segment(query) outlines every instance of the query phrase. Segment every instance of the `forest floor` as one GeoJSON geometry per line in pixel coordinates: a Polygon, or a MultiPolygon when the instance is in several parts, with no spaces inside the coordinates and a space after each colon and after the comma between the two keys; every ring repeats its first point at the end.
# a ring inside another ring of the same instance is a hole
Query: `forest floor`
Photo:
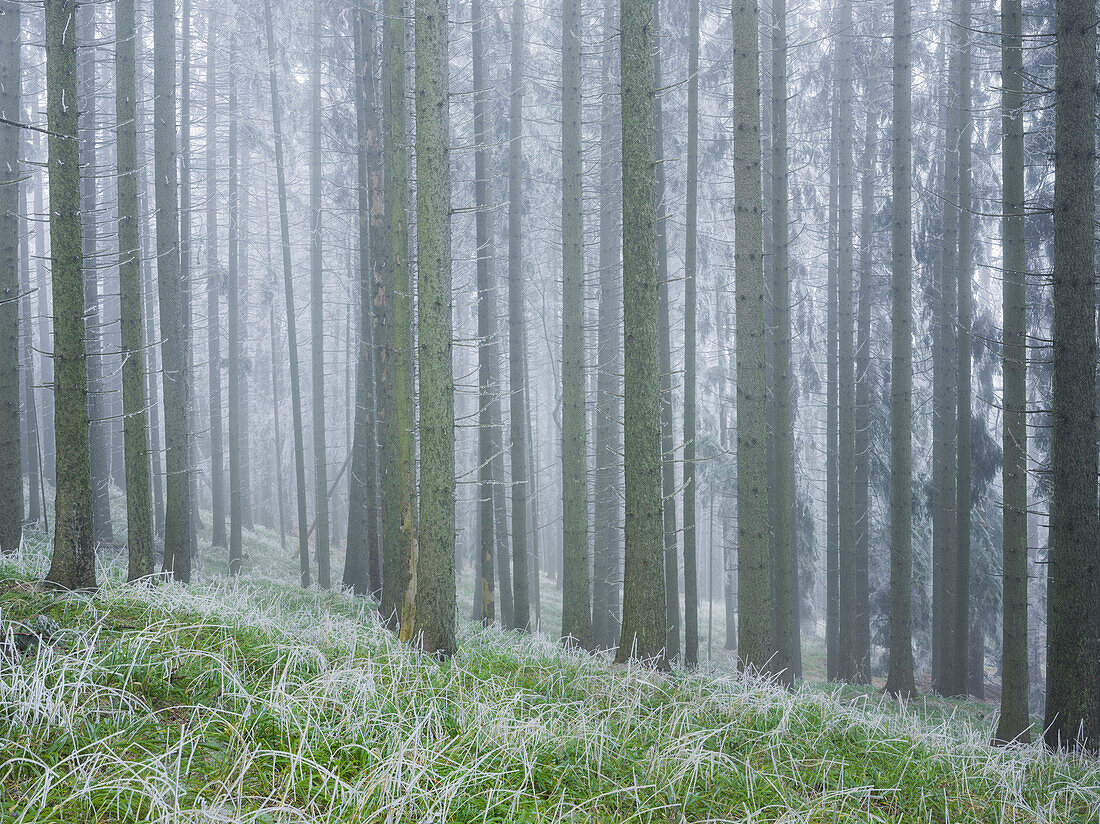
{"type": "MultiPolygon", "coordinates": [[[[1050,756],[1036,746],[1005,750],[987,746],[996,712],[989,705],[928,699],[899,704],[870,689],[836,688],[808,681],[791,692],[718,666],[666,676],[565,650],[550,636],[523,637],[477,626],[462,605],[460,652],[443,666],[401,644],[380,626],[370,605],[347,595],[294,586],[296,563],[269,533],[249,533],[245,574],[235,582],[224,575],[225,560],[206,550],[193,585],[126,586],[123,557],[114,550],[101,557],[99,593],[61,595],[38,586],[49,552],[45,536],[29,534],[23,552],[0,563],[0,822],[760,822],[1096,822],[1100,813],[1100,766],[1083,758],[1050,756]]],[[[554,590],[549,585],[544,618],[549,622],[554,590]]]]}

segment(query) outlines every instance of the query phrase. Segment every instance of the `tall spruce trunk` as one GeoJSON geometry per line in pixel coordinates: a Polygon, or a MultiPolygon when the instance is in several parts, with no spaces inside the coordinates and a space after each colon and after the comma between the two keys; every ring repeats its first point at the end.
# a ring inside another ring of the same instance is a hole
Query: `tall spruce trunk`
{"type": "Polygon", "coordinates": [[[128,579],[134,581],[151,575],[154,571],[153,536],[147,426],[142,293],[140,220],[138,190],[140,179],[137,146],[137,117],[135,0],[119,0],[115,7],[115,77],[116,85],[118,233],[121,337],[123,364],[122,380],[128,563],[128,579]]]}
{"type": "Polygon", "coordinates": [[[78,7],[76,36],[81,42],[77,65],[80,118],[79,152],[82,172],[80,185],[85,306],[86,346],[87,351],[90,463],[93,494],[93,529],[96,543],[111,543],[114,539],[110,508],[110,437],[109,407],[104,370],[105,349],[103,341],[106,327],[99,287],[97,149],[96,5],[82,4],[78,7]]]}
{"type": "Polygon", "coordinates": [[[661,391],[660,401],[662,478],[662,507],[667,638],[666,653],[670,661],[680,658],[679,561],[677,556],[678,534],[676,523],[676,493],[673,379],[671,357],[671,330],[669,292],[666,197],[663,136],[663,108],[661,94],[663,87],[660,47],[660,0],[653,0],[653,30],[655,44],[652,54],[655,96],[654,105],[656,137],[655,149],[656,166],[657,263],[660,310],[658,332],[661,391]]]}
{"type": "Polygon", "coordinates": [[[771,95],[772,132],[771,139],[772,180],[772,208],[771,212],[772,250],[770,295],[772,311],[773,387],[773,431],[774,451],[773,474],[769,488],[773,491],[774,509],[774,632],[775,657],[772,665],[783,683],[792,684],[796,673],[797,648],[799,644],[798,629],[794,608],[797,595],[793,533],[793,427],[791,403],[791,374],[788,197],[786,0],[773,0],[771,95]]]}
{"type": "Polygon", "coordinates": [[[510,455],[512,507],[511,528],[512,534],[513,628],[526,632],[531,626],[528,572],[527,521],[528,516],[526,395],[524,384],[525,309],[524,301],[522,232],[523,198],[523,106],[524,0],[513,0],[511,32],[511,67],[508,176],[509,216],[508,290],[510,455]]]}
{"type": "Polygon", "coordinates": [[[839,481],[838,468],[839,464],[838,317],[838,213],[839,207],[838,186],[839,132],[837,99],[834,94],[831,108],[829,207],[827,235],[826,342],[826,567],[826,665],[827,681],[834,681],[838,676],[839,662],[840,608],[839,481]]]}
{"type": "Polygon", "coordinates": [[[185,304],[188,293],[181,268],[181,241],[180,209],[177,198],[175,6],[173,0],[154,0],[154,165],[156,228],[157,276],[159,297],[166,479],[166,502],[164,540],[164,571],[187,583],[191,577],[192,489],[188,423],[190,398],[189,346],[185,304]]]}
{"type": "Polygon", "coordinates": [[[375,411],[377,380],[386,365],[376,353],[377,339],[383,336],[387,325],[383,269],[385,242],[385,213],[380,133],[374,68],[376,63],[375,14],[373,0],[367,0],[359,6],[355,22],[359,235],[359,337],[356,364],[356,405],[349,485],[349,506],[346,559],[343,583],[357,594],[380,598],[382,583],[378,559],[378,509],[376,505],[376,464],[378,452],[375,411]]]}
{"type": "Polygon", "coordinates": [[[912,131],[911,0],[893,0],[893,68],[892,72],[893,124],[891,167],[892,186],[891,283],[891,324],[892,328],[890,410],[891,431],[890,542],[890,631],[888,674],[885,690],[894,696],[910,696],[916,693],[912,647],[912,297],[912,188],[911,137],[912,131]]]}
{"type": "Polygon", "coordinates": [[[871,337],[871,323],[874,298],[873,287],[874,230],[875,214],[875,173],[878,144],[879,97],[875,92],[875,81],[881,68],[876,36],[879,30],[878,13],[872,12],[872,47],[866,63],[866,121],[861,186],[861,214],[858,307],[855,358],[855,427],[854,544],[855,604],[853,612],[852,651],[855,666],[854,682],[868,685],[871,681],[869,571],[870,493],[871,337]]]}
{"type": "Polygon", "coordinates": [[[657,211],[655,90],[652,54],[655,49],[652,0],[620,0],[620,64],[621,80],[624,352],[624,434],[625,534],[622,628],[616,662],[636,658],[667,669],[667,633],[660,472],[660,389],[658,331],[660,305],[657,257],[657,211]]]}
{"type": "Polygon", "coordinates": [[[434,655],[448,657],[456,651],[455,522],[454,398],[452,364],[452,304],[449,143],[448,0],[419,0],[416,5],[415,32],[417,261],[420,467],[420,529],[417,538],[416,571],[406,592],[401,621],[401,638],[434,655]]]}
{"type": "Polygon", "coordinates": [[[497,325],[495,281],[492,270],[494,253],[493,220],[489,195],[489,154],[488,83],[485,70],[484,31],[487,22],[480,0],[471,0],[472,30],[475,159],[476,245],[478,365],[478,485],[480,563],[476,602],[477,617],[486,626],[496,619],[494,593],[497,532],[495,515],[496,455],[501,439],[499,435],[499,403],[495,369],[499,356],[499,336],[497,325]]]}
{"type": "Polygon", "coordinates": [[[972,265],[973,224],[972,219],[972,148],[973,132],[972,115],[971,0],[955,0],[957,11],[958,92],[957,97],[959,190],[957,271],[958,276],[956,317],[957,335],[956,513],[956,537],[955,628],[954,667],[957,673],[968,673],[969,652],[974,647],[969,639],[972,617],[970,598],[971,561],[970,542],[971,521],[972,439],[971,427],[972,265]]]}
{"type": "Polygon", "coordinates": [[[198,441],[195,431],[195,411],[192,407],[195,370],[193,348],[194,344],[192,263],[191,248],[192,199],[191,182],[191,85],[190,81],[191,61],[191,0],[182,0],[181,15],[179,135],[178,176],[178,218],[179,232],[178,245],[179,277],[181,282],[182,322],[183,368],[188,386],[187,407],[185,411],[186,425],[188,488],[187,542],[189,555],[193,558],[197,555],[197,537],[199,529],[198,460],[198,441]]]}
{"type": "Polygon", "coordinates": [[[562,637],[566,644],[587,648],[592,646],[588,537],[587,448],[585,384],[584,281],[581,146],[581,0],[564,0],[562,16],[562,333],[562,389],[563,587],[562,637]]]}
{"type": "Polygon", "coordinates": [[[248,294],[241,289],[240,196],[239,184],[238,109],[237,70],[238,51],[235,31],[230,34],[229,59],[229,127],[228,142],[229,158],[228,205],[229,217],[228,238],[227,327],[228,349],[227,399],[228,409],[229,517],[229,572],[231,576],[238,575],[243,561],[243,507],[245,483],[242,470],[242,455],[246,450],[247,435],[242,432],[241,369],[241,294],[248,294]]]}
{"type": "Polygon", "coordinates": [[[11,122],[0,123],[0,439],[0,553],[7,554],[17,551],[21,544],[24,509],[20,428],[20,357],[19,332],[20,212],[20,148],[22,137],[19,127],[14,124],[22,121],[21,98],[21,3],[4,0],[0,4],[0,116],[11,122]]]}
{"type": "Polygon", "coordinates": [[[838,160],[837,169],[837,266],[838,460],[838,541],[839,603],[837,649],[837,678],[854,682],[856,668],[853,642],[856,603],[854,482],[855,478],[855,396],[853,282],[854,247],[853,172],[853,117],[852,36],[853,20],[851,0],[842,0],[839,6],[836,71],[838,128],[837,143],[838,160]]]}
{"type": "Polygon", "coordinates": [[[1100,740],[1100,548],[1097,540],[1096,320],[1094,248],[1095,190],[1096,7],[1092,0],[1058,0],[1056,7],[1055,158],[1053,298],[1052,487],[1048,595],[1047,688],[1044,737],[1048,747],[1097,750],[1100,740]]]}
{"type": "Polygon", "coordinates": [[[774,669],[771,584],[771,561],[768,530],[764,364],[764,282],[762,262],[762,219],[759,51],[757,36],[759,12],[756,0],[735,0],[733,7],[733,95],[735,115],[734,150],[736,342],[737,350],[737,485],[739,576],[739,659],[744,668],[763,671],[774,669]]]}
{"type": "Polygon", "coordinates": [[[388,226],[386,300],[392,314],[392,339],[387,341],[392,359],[392,409],[386,409],[382,437],[390,442],[390,457],[383,456],[393,478],[383,480],[383,547],[384,557],[382,615],[391,629],[396,629],[406,593],[415,572],[417,552],[416,471],[414,429],[412,331],[412,299],[408,253],[409,246],[406,105],[405,99],[406,79],[406,0],[386,0],[383,22],[385,81],[383,121],[386,125],[385,140],[386,211],[388,226]]]}
{"type": "Polygon", "coordinates": [[[56,464],[55,523],[52,561],[45,580],[66,590],[96,587],[88,424],[83,275],[81,237],[77,107],[77,72],[75,26],[76,0],[45,0],[45,34],[49,192],[54,340],[55,441],[59,447],[56,464]]]}
{"type": "Polygon", "coordinates": [[[685,334],[684,397],[684,470],[683,493],[685,632],[684,663],[689,669],[698,665],[698,612],[699,608],[698,587],[696,515],[697,485],[696,465],[697,292],[698,142],[699,104],[698,100],[699,70],[699,0],[689,0],[688,28],[689,48],[688,57],[687,180],[685,260],[685,334]]]}
{"type": "Polygon", "coordinates": [[[1030,743],[1028,635],[1027,431],[1026,426],[1027,335],[1024,158],[1022,0],[1001,0],[1002,214],[1003,270],[1002,295],[1003,317],[1003,418],[1002,647],[1000,716],[994,741],[1030,743]]]}
{"type": "Polygon", "coordinates": [[[312,423],[315,501],[315,552],[318,568],[318,583],[325,589],[331,587],[330,552],[330,514],[327,463],[324,352],[324,266],[322,242],[322,128],[321,99],[321,0],[314,0],[312,14],[310,140],[310,302],[312,378],[312,423]]]}
{"type": "Polygon", "coordinates": [[[965,658],[960,672],[956,659],[957,604],[956,587],[958,579],[956,462],[957,386],[957,339],[956,324],[958,269],[959,176],[957,96],[958,92],[958,35],[957,16],[948,22],[951,43],[942,116],[945,129],[945,151],[942,184],[942,242],[934,276],[933,367],[933,461],[932,506],[933,536],[932,559],[933,599],[932,688],[944,695],[964,695],[966,688],[965,658]]]}
{"type": "Polygon", "coordinates": [[[593,643],[597,648],[611,649],[617,641],[618,607],[615,596],[620,564],[621,524],[619,455],[621,451],[621,373],[622,307],[620,257],[619,194],[619,167],[616,100],[612,85],[616,80],[615,50],[611,44],[616,21],[613,3],[604,7],[603,30],[608,40],[602,60],[602,83],[600,145],[600,206],[599,293],[597,343],[597,412],[595,428],[594,523],[593,643]]]}
{"type": "Polygon", "coordinates": [[[220,295],[224,271],[219,256],[217,189],[218,144],[217,137],[217,52],[219,47],[216,40],[215,16],[213,10],[208,14],[206,96],[206,227],[207,353],[208,383],[211,508],[212,526],[212,546],[223,549],[227,547],[223,423],[224,410],[222,400],[220,295]]]}
{"type": "Polygon", "coordinates": [[[289,227],[289,222],[280,101],[276,69],[276,55],[273,30],[271,0],[264,0],[264,11],[274,143],[279,206],[283,279],[287,328],[296,486],[298,545],[301,586],[308,587],[310,583],[307,507],[306,503],[304,438],[295,305],[289,227]]]}

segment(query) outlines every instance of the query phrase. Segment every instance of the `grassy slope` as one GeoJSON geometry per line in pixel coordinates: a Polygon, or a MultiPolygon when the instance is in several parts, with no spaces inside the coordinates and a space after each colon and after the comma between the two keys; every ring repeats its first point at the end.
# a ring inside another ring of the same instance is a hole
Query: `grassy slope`
{"type": "Polygon", "coordinates": [[[113,563],[100,573],[106,583],[95,597],[59,597],[31,583],[44,562],[44,548],[31,546],[21,558],[0,562],[0,626],[45,612],[69,632],[56,645],[16,660],[0,654],[0,821],[341,821],[796,821],[817,822],[1096,821],[1100,811],[1100,769],[1083,761],[1047,756],[1034,747],[1008,753],[985,746],[988,722],[981,707],[934,702],[900,708],[871,693],[806,686],[792,694],[734,674],[659,676],[561,650],[547,638],[521,639],[464,623],[461,653],[443,667],[406,649],[379,627],[369,607],[347,596],[294,588],[292,561],[271,558],[265,543],[254,537],[249,548],[255,570],[237,584],[220,577],[220,558],[196,586],[126,587],[113,563]]]}

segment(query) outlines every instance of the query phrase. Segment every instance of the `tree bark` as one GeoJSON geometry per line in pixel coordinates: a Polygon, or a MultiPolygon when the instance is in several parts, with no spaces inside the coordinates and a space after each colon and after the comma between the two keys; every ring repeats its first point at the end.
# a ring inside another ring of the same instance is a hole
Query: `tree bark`
{"type": "Polygon", "coordinates": [[[655,46],[653,8],[651,0],[620,0],[620,42],[623,194],[624,410],[625,542],[622,631],[616,661],[622,663],[633,657],[667,669],[667,633],[660,478],[660,390],[658,348],[659,285],[657,261],[657,213],[655,92],[652,54],[655,46]]]}
{"type": "Polygon", "coordinates": [[[222,401],[220,296],[223,271],[219,257],[217,191],[217,59],[218,44],[216,39],[215,12],[211,9],[208,13],[206,94],[206,194],[207,326],[207,365],[208,369],[209,437],[211,469],[210,482],[211,488],[212,546],[223,549],[227,547],[223,423],[224,410],[222,401]]]}
{"type": "Polygon", "coordinates": [[[771,562],[768,533],[764,364],[764,285],[762,261],[762,219],[759,50],[757,37],[759,12],[756,0],[735,0],[733,11],[733,97],[736,122],[734,134],[735,214],[735,288],[737,311],[736,337],[737,355],[737,482],[739,577],[739,657],[743,668],[768,672],[774,667],[771,589],[771,562]]]}
{"type": "Polygon", "coordinates": [[[456,651],[455,623],[456,601],[454,558],[455,546],[455,505],[454,404],[452,362],[452,288],[451,265],[447,0],[419,0],[416,5],[415,30],[417,256],[420,468],[420,495],[421,515],[415,573],[405,594],[401,618],[401,640],[412,641],[423,651],[447,658],[456,651]]]}
{"type": "MultiPolygon", "coordinates": [[[[20,177],[22,170],[20,160],[21,130],[10,122],[0,125],[0,301],[0,385],[0,553],[7,554],[17,551],[21,544],[24,513],[20,416],[19,274],[20,270],[20,177]]],[[[22,119],[21,96],[21,52],[20,3],[12,0],[1,0],[0,5],[0,116],[17,123],[22,119]]]]}
{"type": "Polygon", "coordinates": [[[1026,393],[1027,364],[1026,271],[1024,169],[1022,0],[1001,0],[1002,220],[1003,265],[1002,297],[1003,319],[1003,411],[1002,594],[1002,672],[1000,713],[995,743],[1030,742],[1028,639],[1028,535],[1026,393]]]}
{"type": "Polygon", "coordinates": [[[562,304],[562,387],[563,587],[562,638],[565,643],[586,649],[592,646],[588,539],[587,444],[585,391],[584,288],[584,265],[581,152],[581,0],[564,0],[562,16],[562,260],[563,283],[562,304]]]}
{"type": "Polygon", "coordinates": [[[52,562],[45,581],[66,589],[95,588],[95,547],[91,514],[92,498],[88,433],[87,384],[81,234],[77,107],[77,72],[75,26],[76,0],[45,0],[45,25],[49,192],[54,336],[55,441],[60,447],[56,460],[55,525],[52,562]]]}
{"type": "Polygon", "coordinates": [[[180,210],[177,201],[175,6],[173,0],[154,0],[154,166],[157,250],[157,274],[159,295],[164,421],[165,463],[167,480],[164,540],[164,571],[185,582],[191,577],[192,493],[189,446],[188,413],[190,401],[189,337],[185,311],[186,282],[181,271],[181,237],[180,210]]]}
{"type": "Polygon", "coordinates": [[[1047,690],[1044,739],[1050,748],[1096,750],[1100,741],[1100,546],[1097,542],[1096,342],[1094,241],[1095,187],[1096,7],[1092,0],[1058,0],[1056,29],[1054,249],[1053,266],[1053,375],[1051,456],[1052,482],[1050,550],[1048,580],[1047,690]]]}
{"type": "Polygon", "coordinates": [[[271,0],[264,0],[264,11],[267,47],[277,182],[279,201],[282,261],[289,356],[296,485],[298,544],[301,586],[309,587],[310,579],[307,508],[306,504],[304,440],[295,307],[289,228],[289,224],[280,101],[276,71],[276,55],[272,21],[271,0]]]}
{"type": "Polygon", "coordinates": [[[912,351],[912,317],[911,274],[912,261],[911,132],[912,125],[911,12],[910,0],[893,0],[893,127],[891,169],[892,182],[891,375],[890,601],[890,645],[886,691],[895,696],[910,696],[916,693],[912,648],[912,351]]]}
{"type": "Polygon", "coordinates": [[[154,572],[153,527],[150,492],[145,373],[143,347],[140,219],[138,189],[140,179],[137,148],[136,73],[135,53],[136,35],[134,0],[119,0],[115,7],[115,53],[116,87],[118,232],[121,336],[123,367],[122,384],[123,396],[128,565],[128,579],[132,581],[147,577],[154,572]]]}

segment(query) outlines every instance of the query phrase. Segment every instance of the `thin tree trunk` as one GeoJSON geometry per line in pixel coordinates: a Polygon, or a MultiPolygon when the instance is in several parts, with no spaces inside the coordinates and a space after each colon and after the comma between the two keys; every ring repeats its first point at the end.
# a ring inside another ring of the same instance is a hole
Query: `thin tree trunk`
{"type": "Polygon", "coordinates": [[[452,361],[452,300],[450,206],[448,60],[448,0],[419,0],[416,5],[415,32],[417,257],[420,468],[420,495],[421,515],[415,573],[406,592],[401,618],[401,640],[412,641],[423,651],[447,658],[455,652],[455,512],[454,403],[452,361]]]}
{"type": "MultiPolygon", "coordinates": [[[[671,662],[680,656],[679,565],[677,554],[678,542],[675,499],[677,489],[675,472],[674,413],[673,378],[672,374],[668,258],[666,223],[663,130],[663,110],[661,94],[658,90],[654,100],[656,168],[657,262],[660,313],[658,321],[659,363],[661,385],[660,408],[662,477],[662,506],[666,617],[666,654],[671,662]]],[[[659,0],[653,0],[652,25],[655,41],[652,53],[654,80],[654,89],[663,90],[660,36],[659,0]]]]}
{"type": "Polygon", "coordinates": [[[88,382],[89,432],[93,497],[92,513],[94,536],[97,544],[110,543],[114,540],[110,508],[110,427],[106,385],[103,374],[105,317],[100,301],[99,284],[97,194],[96,39],[96,8],[94,4],[84,4],[77,11],[77,36],[83,46],[78,58],[78,86],[80,119],[81,207],[88,382]]]}
{"type": "Polygon", "coordinates": [[[275,441],[274,472],[276,479],[276,492],[280,537],[280,548],[285,551],[287,543],[287,519],[284,505],[285,499],[282,465],[283,444],[280,424],[279,403],[281,396],[279,388],[278,361],[277,354],[279,350],[277,345],[276,322],[274,304],[274,297],[269,305],[271,338],[272,393],[273,401],[273,425],[275,441]]]}
{"type": "Polygon", "coordinates": [[[272,19],[271,0],[264,0],[264,9],[276,168],[279,201],[282,260],[289,356],[296,485],[298,544],[301,586],[308,587],[310,582],[307,509],[306,504],[304,440],[296,322],[287,197],[280,101],[276,71],[276,57],[272,19]]]}
{"type": "Polygon", "coordinates": [[[624,395],[625,540],[622,631],[616,662],[637,658],[667,669],[667,632],[660,480],[660,388],[658,340],[659,288],[657,261],[657,212],[655,87],[652,57],[654,48],[653,5],[649,0],[621,0],[620,39],[623,199],[624,395]]]}
{"type": "Polygon", "coordinates": [[[562,637],[566,644],[588,649],[592,646],[588,537],[586,405],[585,401],[584,266],[581,151],[581,0],[564,0],[562,16],[562,263],[563,281],[562,304],[562,384],[563,594],[562,637]]]}
{"type": "Polygon", "coordinates": [[[759,49],[757,38],[759,13],[756,0],[735,0],[733,11],[733,94],[736,123],[734,134],[735,208],[735,235],[737,383],[737,482],[739,577],[739,654],[743,667],[764,671],[774,667],[771,591],[771,562],[768,536],[765,415],[762,232],[759,49]]]}
{"type": "Polygon", "coordinates": [[[973,128],[971,110],[972,59],[971,54],[971,0],[955,0],[958,8],[958,97],[957,101],[959,188],[958,232],[957,353],[956,496],[956,545],[955,622],[955,669],[960,673],[966,671],[971,647],[968,638],[971,625],[970,583],[971,573],[971,554],[970,550],[972,451],[971,419],[972,233],[972,150],[973,128]]]}
{"type": "Polygon", "coordinates": [[[322,251],[322,178],[321,65],[321,0],[314,0],[312,17],[311,81],[310,146],[310,253],[311,295],[310,302],[312,377],[312,425],[314,464],[315,504],[315,550],[318,566],[318,584],[326,589],[331,586],[330,555],[330,535],[327,460],[324,357],[324,299],[323,287],[324,267],[322,251]]]}
{"type": "MultiPolygon", "coordinates": [[[[42,525],[45,508],[45,494],[42,477],[41,437],[36,394],[35,368],[31,317],[30,252],[29,223],[25,222],[19,232],[19,249],[20,315],[19,324],[22,386],[26,421],[26,439],[23,459],[28,479],[27,506],[27,523],[35,527],[42,525]]],[[[19,184],[18,204],[30,214],[29,179],[19,184]]],[[[30,157],[28,140],[25,150],[30,157]]]]}
{"type": "Polygon", "coordinates": [[[1048,638],[1045,740],[1049,747],[1096,750],[1100,739],[1100,599],[1097,570],[1100,565],[1100,546],[1097,542],[1096,343],[1094,242],[1095,190],[1096,7],[1092,0],[1058,0],[1056,29],[1054,250],[1053,255],[1053,374],[1051,467],[1052,471],[1051,544],[1048,571],[1048,638]]]}
{"type": "Polygon", "coordinates": [[[476,601],[477,618],[486,626],[495,620],[494,585],[495,581],[494,460],[495,437],[493,408],[497,403],[497,389],[493,381],[494,364],[498,357],[494,287],[492,283],[493,231],[489,199],[487,88],[483,35],[486,20],[479,0],[471,0],[472,26],[475,162],[476,239],[478,357],[478,488],[480,561],[478,565],[479,580],[476,601]]]}
{"type": "MultiPolygon", "coordinates": [[[[0,124],[0,301],[0,385],[0,553],[7,554],[17,551],[21,543],[24,512],[20,420],[20,346],[19,341],[20,247],[20,151],[22,136],[19,128],[11,123],[0,124]]],[[[15,123],[21,122],[21,52],[20,3],[9,0],[0,1],[0,116],[15,123]]]]}
{"type": "Polygon", "coordinates": [[[228,241],[227,326],[228,340],[228,386],[227,390],[229,449],[229,572],[232,577],[239,574],[243,559],[242,532],[244,485],[242,474],[242,452],[245,448],[241,424],[242,405],[240,396],[241,380],[241,339],[240,216],[237,67],[238,54],[236,32],[230,34],[229,59],[229,189],[228,196],[229,218],[228,241]]]}
{"type": "Polygon", "coordinates": [[[614,597],[619,571],[621,509],[619,504],[620,474],[619,468],[621,412],[620,358],[622,297],[621,293],[619,205],[619,154],[616,136],[615,51],[611,45],[615,25],[614,4],[604,6],[603,30],[608,41],[603,55],[600,144],[600,243],[599,260],[600,298],[598,307],[597,358],[597,410],[595,430],[594,523],[595,549],[593,600],[593,643],[596,648],[609,649],[615,645],[618,609],[614,597]]]}
{"type": "Polygon", "coordinates": [[[697,258],[698,158],[699,0],[689,0],[688,108],[687,185],[685,266],[685,347],[684,388],[684,478],[683,487],[685,630],[684,662],[689,669],[698,665],[698,597],[696,549],[697,538],[696,523],[697,478],[695,465],[696,447],[697,258]]]}
{"type": "Polygon", "coordinates": [[[852,655],[855,665],[854,682],[867,685],[871,682],[870,654],[869,553],[870,510],[870,454],[871,372],[870,343],[873,296],[872,283],[873,269],[875,202],[875,166],[878,147],[878,96],[874,93],[875,81],[881,68],[876,36],[879,30],[878,13],[872,12],[872,51],[866,63],[867,88],[865,138],[861,184],[861,212],[858,311],[855,357],[855,482],[853,499],[855,599],[852,655]]]}
{"type": "MultiPolygon", "coordinates": [[[[50,216],[54,337],[55,442],[62,447],[57,454],[53,556],[46,580],[64,589],[95,588],[95,548],[91,515],[92,497],[88,433],[87,380],[84,326],[84,304],[81,237],[77,107],[77,72],[75,26],[76,0],[45,0],[45,35],[50,216]]],[[[18,63],[6,58],[0,65],[18,67],[18,63]]]]}
{"type": "Polygon", "coordinates": [[[221,360],[220,293],[222,286],[222,264],[219,258],[217,194],[217,104],[216,91],[217,77],[215,12],[208,12],[206,97],[206,195],[207,315],[207,348],[210,457],[211,461],[212,545],[219,548],[227,548],[226,522],[223,426],[223,408],[221,386],[221,360]]]}
{"type": "Polygon", "coordinates": [[[912,232],[911,95],[912,91],[911,42],[911,0],[893,0],[893,128],[891,166],[892,186],[892,242],[891,313],[892,341],[891,368],[890,609],[890,645],[886,691],[895,696],[909,696],[916,693],[912,648],[912,351],[911,240],[912,232]]]}
{"type": "Polygon", "coordinates": [[[1026,301],[1025,276],[1026,258],[1025,231],[1022,0],[1001,0],[1002,215],[1003,270],[1002,293],[1003,319],[1003,422],[1002,643],[1000,716],[994,742],[1030,742],[1028,639],[1028,571],[1026,383],[1027,374],[1026,301]]]}
{"type": "Polygon", "coordinates": [[[956,18],[948,22],[951,38],[947,85],[942,117],[945,125],[945,151],[942,190],[942,242],[935,272],[933,339],[933,471],[932,494],[933,545],[932,552],[933,600],[932,688],[942,694],[955,696],[966,692],[965,658],[960,671],[956,658],[957,602],[958,560],[956,534],[956,439],[957,335],[955,323],[958,275],[958,209],[959,176],[957,96],[958,64],[956,18]]]}
{"type": "Polygon", "coordinates": [[[378,564],[376,490],[375,386],[373,334],[385,327],[385,318],[375,327],[375,294],[384,303],[383,275],[384,249],[384,204],[383,175],[374,67],[376,60],[374,0],[368,0],[359,6],[355,22],[356,90],[358,142],[359,275],[360,325],[359,356],[356,360],[356,402],[351,471],[349,479],[349,506],[346,559],[343,581],[344,586],[353,588],[356,594],[380,598],[382,583],[378,564]]]}
{"type": "Polygon", "coordinates": [[[798,641],[794,610],[796,596],[793,530],[793,438],[791,400],[791,381],[788,204],[786,0],[773,0],[771,105],[772,109],[772,207],[771,218],[773,257],[771,263],[771,287],[773,356],[774,474],[769,485],[774,495],[774,545],[775,616],[774,639],[776,654],[773,665],[783,683],[794,683],[798,641]]]}
{"type": "Polygon", "coordinates": [[[143,349],[140,216],[138,209],[139,161],[137,151],[137,117],[135,0],[119,0],[115,7],[115,55],[116,85],[118,233],[121,337],[123,365],[122,386],[123,396],[128,565],[128,579],[132,581],[147,577],[154,572],[152,515],[150,497],[150,472],[146,415],[146,393],[143,349]]]}
{"type": "Polygon", "coordinates": [[[382,614],[390,629],[396,629],[406,592],[414,576],[417,560],[417,517],[413,390],[412,328],[412,300],[408,256],[408,200],[406,106],[405,99],[406,77],[406,0],[386,0],[383,28],[386,81],[383,122],[387,127],[384,138],[388,233],[388,260],[387,305],[392,307],[392,343],[387,340],[392,358],[392,409],[386,409],[382,438],[391,440],[391,458],[383,458],[393,477],[383,481],[384,555],[382,614]]]}
{"type": "MultiPolygon", "coordinates": [[[[167,483],[164,540],[164,571],[187,583],[191,577],[192,493],[189,447],[188,413],[190,401],[189,337],[185,301],[188,294],[181,266],[181,210],[177,203],[175,6],[173,0],[154,0],[154,167],[157,247],[157,275],[160,307],[165,455],[167,483]]],[[[185,18],[189,4],[184,2],[185,18]]]]}
{"type": "Polygon", "coordinates": [[[509,403],[511,446],[510,450],[512,507],[511,517],[514,602],[512,627],[524,632],[529,631],[531,622],[529,594],[527,544],[527,503],[528,489],[526,481],[527,446],[524,375],[525,310],[523,289],[522,244],[523,182],[522,178],[524,10],[524,0],[513,0],[511,34],[511,76],[509,130],[509,263],[509,403]]]}
{"type": "Polygon", "coordinates": [[[839,130],[837,101],[834,94],[831,110],[829,209],[827,236],[827,314],[826,329],[827,343],[826,392],[826,668],[828,681],[837,680],[839,667],[840,603],[839,518],[839,467],[838,314],[838,221],[839,201],[838,192],[839,130]]]}

